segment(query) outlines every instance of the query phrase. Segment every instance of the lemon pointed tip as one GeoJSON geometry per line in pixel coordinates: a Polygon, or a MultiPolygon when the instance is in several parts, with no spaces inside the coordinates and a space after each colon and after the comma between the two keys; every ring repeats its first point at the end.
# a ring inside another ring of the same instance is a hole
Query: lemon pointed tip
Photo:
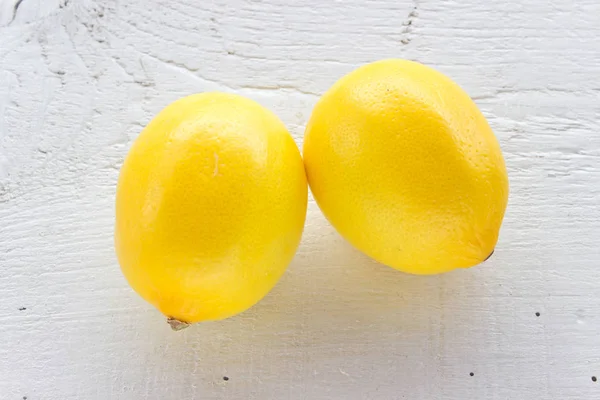
{"type": "Polygon", "coordinates": [[[170,326],[173,331],[180,331],[192,325],[188,323],[183,321],[178,320],[174,318],[169,317],[168,319],[167,317],[167,322],[170,326]]]}

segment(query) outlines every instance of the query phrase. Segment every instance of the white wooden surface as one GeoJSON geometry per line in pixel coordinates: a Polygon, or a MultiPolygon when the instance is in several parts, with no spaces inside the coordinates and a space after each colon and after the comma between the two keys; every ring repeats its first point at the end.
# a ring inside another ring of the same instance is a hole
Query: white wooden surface
{"type": "Polygon", "coordinates": [[[167,399],[600,399],[600,352],[600,3],[596,0],[507,0],[496,3],[478,0],[388,0],[384,1],[192,0],[0,0],[0,399],[167,399]],[[171,331],[160,314],[130,291],[119,270],[112,247],[113,203],[118,170],[132,140],[155,113],[174,99],[197,91],[224,90],[249,96],[276,111],[301,145],[304,125],[316,100],[337,78],[361,64],[385,57],[411,58],[435,66],[452,77],[471,94],[487,116],[503,147],[511,181],[511,198],[497,251],[485,266],[435,277],[412,277],[373,263],[347,245],[331,228],[311,201],[304,241],[293,264],[273,292],[252,310],[226,321],[201,324],[178,334],[171,331]]]}

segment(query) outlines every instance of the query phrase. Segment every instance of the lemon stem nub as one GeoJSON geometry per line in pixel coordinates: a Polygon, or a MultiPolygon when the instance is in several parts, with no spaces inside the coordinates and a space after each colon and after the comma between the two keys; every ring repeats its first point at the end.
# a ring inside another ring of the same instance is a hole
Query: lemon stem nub
{"type": "Polygon", "coordinates": [[[190,326],[191,324],[170,317],[167,319],[167,323],[169,324],[173,331],[180,331],[190,326]]]}

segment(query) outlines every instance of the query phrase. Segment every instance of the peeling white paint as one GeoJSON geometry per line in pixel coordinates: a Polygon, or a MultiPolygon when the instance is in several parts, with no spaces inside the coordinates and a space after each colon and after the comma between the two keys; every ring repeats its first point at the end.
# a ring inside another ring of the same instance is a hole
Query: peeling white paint
{"type": "Polygon", "coordinates": [[[149,0],[23,0],[14,14],[16,0],[0,0],[0,353],[0,399],[356,399],[597,399],[600,387],[590,376],[600,376],[600,177],[600,46],[600,4],[596,0],[505,2],[410,0],[324,2],[149,0]],[[364,63],[385,57],[405,57],[433,65],[454,78],[475,98],[496,132],[505,153],[511,182],[511,200],[496,254],[485,266],[436,277],[411,277],[380,266],[356,252],[333,231],[311,200],[303,243],[291,267],[275,290],[256,307],[237,317],[173,333],[162,317],[129,289],[118,268],[112,245],[114,192],[119,168],[131,143],[151,117],[175,99],[196,92],[214,90],[233,92],[253,98],[277,113],[301,145],[304,126],[317,99],[338,77],[364,63]]]}

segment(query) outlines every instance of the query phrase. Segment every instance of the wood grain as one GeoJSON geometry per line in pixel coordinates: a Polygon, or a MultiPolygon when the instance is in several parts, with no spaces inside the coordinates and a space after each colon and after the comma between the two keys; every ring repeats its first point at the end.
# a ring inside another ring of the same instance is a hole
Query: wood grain
{"type": "Polygon", "coordinates": [[[560,1],[399,0],[338,2],[145,0],[0,0],[0,347],[0,399],[313,399],[600,399],[600,353],[600,5],[596,0],[560,1]],[[500,140],[509,170],[512,195],[496,255],[483,266],[436,277],[411,277],[372,262],[348,246],[325,221],[312,200],[302,247],[283,279],[268,297],[248,312],[226,321],[204,324],[173,334],[162,316],[130,291],[118,268],[112,245],[114,191],[119,168],[132,140],[156,112],[176,98],[198,91],[221,90],[247,95],[278,113],[301,145],[305,123],[317,99],[338,77],[364,63],[387,57],[410,58],[436,67],[460,83],[480,105],[500,140]]]}

